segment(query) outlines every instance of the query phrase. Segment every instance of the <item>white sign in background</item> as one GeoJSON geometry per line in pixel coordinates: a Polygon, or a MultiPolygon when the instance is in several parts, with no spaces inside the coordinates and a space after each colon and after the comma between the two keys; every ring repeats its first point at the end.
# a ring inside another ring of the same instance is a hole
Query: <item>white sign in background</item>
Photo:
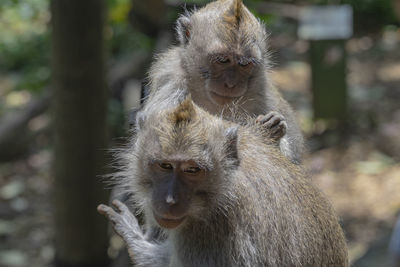
{"type": "Polygon", "coordinates": [[[331,6],[311,6],[303,8],[300,14],[300,25],[298,30],[298,34],[300,38],[308,40],[322,40],[347,39],[351,37],[353,33],[353,11],[350,5],[333,5],[331,6]]]}

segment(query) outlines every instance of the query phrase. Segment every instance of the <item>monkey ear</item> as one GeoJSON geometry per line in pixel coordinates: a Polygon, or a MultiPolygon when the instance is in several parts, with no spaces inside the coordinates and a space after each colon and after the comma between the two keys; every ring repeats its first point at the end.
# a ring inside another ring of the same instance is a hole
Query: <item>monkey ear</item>
{"type": "Polygon", "coordinates": [[[178,37],[178,39],[181,45],[186,45],[189,41],[191,32],[190,34],[190,30],[191,26],[190,16],[189,14],[185,14],[180,16],[177,21],[176,30],[178,37]]]}
{"type": "Polygon", "coordinates": [[[233,162],[235,166],[238,166],[239,164],[238,152],[237,148],[238,138],[238,126],[234,126],[225,130],[226,146],[226,151],[228,158],[229,158],[234,161],[233,162]]]}

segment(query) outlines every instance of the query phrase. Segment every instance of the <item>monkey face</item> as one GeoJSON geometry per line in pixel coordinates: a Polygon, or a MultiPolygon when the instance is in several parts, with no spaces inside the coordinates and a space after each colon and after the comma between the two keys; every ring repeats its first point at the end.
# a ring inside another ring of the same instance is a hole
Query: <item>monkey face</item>
{"type": "Polygon", "coordinates": [[[231,54],[215,54],[210,56],[209,68],[210,72],[209,78],[206,82],[206,93],[210,100],[216,104],[222,105],[229,104],[233,102],[246,94],[248,87],[249,78],[252,76],[255,66],[255,59],[248,57],[230,53],[231,54]]]}
{"type": "Polygon", "coordinates": [[[148,219],[159,224],[163,228],[172,229],[186,225],[184,221],[203,220],[213,212],[211,208],[216,196],[221,193],[219,184],[229,178],[225,173],[235,169],[239,163],[236,147],[238,136],[238,127],[229,122],[222,121],[203,110],[194,104],[189,96],[177,106],[170,110],[161,113],[155,112],[143,116],[139,132],[132,151],[135,155],[132,167],[134,178],[130,180],[135,200],[144,210],[148,219]]]}
{"type": "Polygon", "coordinates": [[[188,81],[188,87],[195,99],[209,100],[213,104],[224,105],[236,102],[252,89],[251,81],[257,70],[257,65],[265,62],[266,40],[267,35],[263,24],[239,1],[214,1],[198,11],[182,15],[177,22],[177,32],[182,49],[182,67],[187,73],[188,81]]]}
{"type": "Polygon", "coordinates": [[[175,228],[182,224],[188,215],[189,209],[191,206],[192,200],[204,181],[206,171],[192,160],[186,160],[182,161],[178,160],[167,160],[163,161],[155,161],[149,164],[149,168],[152,172],[151,176],[153,186],[152,197],[152,209],[154,218],[161,227],[170,229],[175,228]]]}

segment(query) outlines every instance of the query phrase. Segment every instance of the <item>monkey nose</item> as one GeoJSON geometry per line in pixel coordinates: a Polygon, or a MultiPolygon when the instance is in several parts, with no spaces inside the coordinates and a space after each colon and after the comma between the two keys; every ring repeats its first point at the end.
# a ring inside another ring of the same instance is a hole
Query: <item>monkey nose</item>
{"type": "Polygon", "coordinates": [[[226,80],[224,84],[225,86],[226,87],[230,89],[234,88],[236,86],[236,82],[227,81],[226,80]]]}
{"type": "Polygon", "coordinates": [[[168,194],[165,200],[167,204],[171,206],[177,203],[177,201],[175,199],[172,195],[168,194]]]}

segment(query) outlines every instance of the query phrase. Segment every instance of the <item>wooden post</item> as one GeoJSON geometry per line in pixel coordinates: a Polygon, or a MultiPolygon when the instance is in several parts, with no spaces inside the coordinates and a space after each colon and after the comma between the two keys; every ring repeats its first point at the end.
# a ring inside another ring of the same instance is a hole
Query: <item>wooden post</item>
{"type": "Polygon", "coordinates": [[[54,95],[53,103],[54,149],[54,197],[56,266],[81,267],[95,266],[97,267],[108,266],[107,249],[108,245],[107,228],[106,220],[96,212],[97,204],[107,202],[108,198],[101,180],[100,175],[105,173],[107,140],[107,100],[108,96],[105,81],[103,44],[104,4],[103,0],[52,0],[51,4],[52,22],[52,68],[54,95]]]}
{"type": "Polygon", "coordinates": [[[310,58],[312,77],[313,109],[315,119],[334,119],[341,123],[346,122],[347,116],[347,92],[346,71],[347,73],[345,42],[352,34],[352,10],[351,6],[345,5],[339,6],[312,6],[303,8],[300,14],[300,19],[299,36],[304,39],[310,40],[310,58]]]}
{"type": "Polygon", "coordinates": [[[344,122],[347,118],[347,94],[346,71],[346,51],[344,45],[345,44],[344,40],[314,40],[310,42],[310,56],[312,75],[312,86],[313,102],[314,118],[335,119],[344,122]]]}

